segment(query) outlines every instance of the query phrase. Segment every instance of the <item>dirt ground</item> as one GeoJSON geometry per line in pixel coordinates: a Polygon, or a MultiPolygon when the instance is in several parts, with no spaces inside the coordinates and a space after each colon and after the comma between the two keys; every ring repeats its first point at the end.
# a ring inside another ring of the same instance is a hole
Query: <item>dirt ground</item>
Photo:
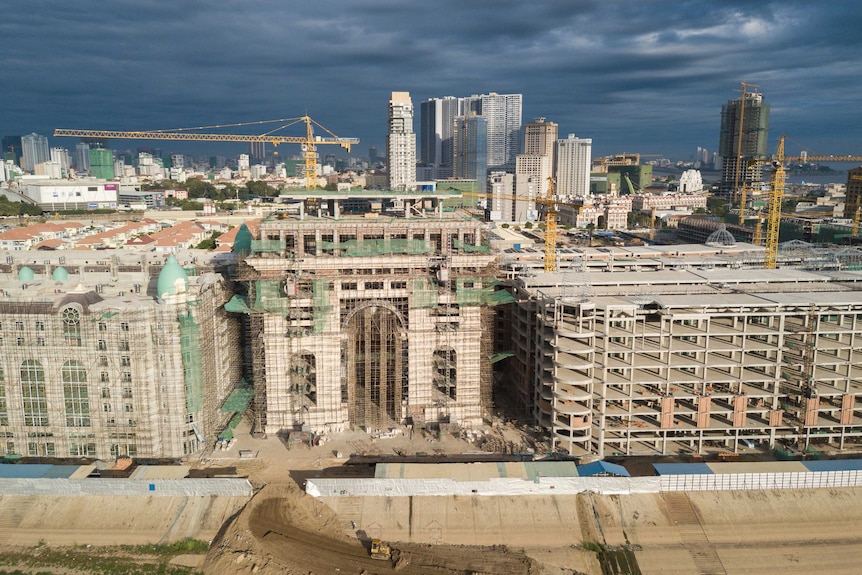
{"type": "MultiPolygon", "coordinates": [[[[250,573],[316,573],[391,573],[392,565],[370,559],[361,540],[381,536],[408,558],[397,573],[505,573],[621,575],[607,555],[626,554],[641,575],[691,575],[696,574],[759,575],[763,573],[851,575],[859,572],[857,557],[862,550],[862,535],[857,534],[862,517],[862,490],[848,489],[793,491],[724,492],[614,496],[586,494],[546,498],[464,497],[355,497],[309,498],[298,487],[306,477],[326,475],[346,463],[349,454],[403,455],[477,452],[479,444],[461,438],[399,435],[379,439],[361,433],[345,433],[320,446],[288,448],[283,442],[247,438],[248,446],[259,445],[257,462],[249,462],[249,476],[268,484],[216,541],[205,563],[205,574],[250,573]]],[[[524,443],[523,431],[505,425],[490,431],[512,447],[524,443]]]]}
{"type": "Polygon", "coordinates": [[[345,466],[351,455],[423,455],[472,453],[492,445],[506,452],[536,449],[527,429],[504,425],[467,437],[396,433],[387,438],[353,431],[328,438],[319,446],[292,445],[277,437],[255,438],[241,425],[233,449],[209,452],[191,465],[217,471],[233,468],[259,488],[254,498],[176,498],[0,497],[0,547],[138,544],[175,541],[187,537],[213,542],[202,566],[200,554],[174,559],[207,574],[367,575],[391,573],[445,575],[465,574],[594,575],[692,575],[696,574],[759,575],[763,573],[853,575],[859,573],[858,557],[862,556],[862,489],[686,493],[601,496],[592,494],[518,497],[334,497],[314,499],[301,490],[305,478],[345,472],[356,476],[370,472],[370,466],[345,466]],[[370,559],[367,547],[369,537],[381,537],[395,548],[395,563],[370,559]]]}
{"type": "Polygon", "coordinates": [[[326,574],[330,573],[428,575],[462,575],[471,574],[506,575],[575,574],[575,571],[558,569],[543,570],[537,561],[528,557],[524,552],[503,546],[435,545],[404,542],[393,543],[394,550],[391,562],[372,559],[369,554],[370,539],[366,533],[358,532],[354,538],[343,532],[340,518],[325,504],[307,496],[294,484],[271,484],[258,493],[246,509],[212,546],[204,567],[205,573],[213,575],[326,574]]]}

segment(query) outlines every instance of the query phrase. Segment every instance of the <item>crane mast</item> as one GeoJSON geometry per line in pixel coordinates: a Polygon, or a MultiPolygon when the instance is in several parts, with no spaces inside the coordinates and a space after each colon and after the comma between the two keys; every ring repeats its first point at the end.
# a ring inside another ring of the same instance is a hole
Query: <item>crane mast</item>
{"type": "Polygon", "coordinates": [[[767,221],[765,269],[776,269],[779,231],[785,183],[784,150],[785,136],[781,135],[773,163],[773,170],[770,177],[770,201],[767,221]]]}
{"type": "Polygon", "coordinates": [[[556,207],[554,204],[554,179],[549,176],[548,181],[547,209],[545,216],[545,247],[544,270],[547,272],[553,272],[556,268],[556,260],[557,218],[556,207]]]}
{"type": "MultiPolygon", "coordinates": [[[[744,118],[747,90],[748,87],[757,88],[760,86],[745,83],[747,82],[740,82],[741,88],[741,93],[739,121],[737,128],[737,152],[734,173],[734,195],[739,189],[740,166],[742,159],[742,147],[744,127],[744,118]]],[[[740,204],[739,209],[739,225],[744,225],[744,217],[747,189],[744,181],[742,190],[739,193],[740,204]]]]}

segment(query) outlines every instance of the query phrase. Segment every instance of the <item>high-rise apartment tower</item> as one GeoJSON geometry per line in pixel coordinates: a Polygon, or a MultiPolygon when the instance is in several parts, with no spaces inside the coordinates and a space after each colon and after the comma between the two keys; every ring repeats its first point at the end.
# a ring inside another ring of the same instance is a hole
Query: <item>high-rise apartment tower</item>
{"type": "Polygon", "coordinates": [[[767,148],[770,106],[763,101],[763,95],[758,92],[744,92],[741,97],[727,102],[722,108],[720,137],[718,153],[722,160],[722,175],[718,190],[725,195],[735,195],[743,185],[758,187],[763,180],[762,163],[747,161],[752,159],[763,158],[767,155],[767,148]]]}
{"type": "Polygon", "coordinates": [[[433,168],[434,176],[440,178],[453,176],[454,156],[453,143],[455,119],[464,115],[464,99],[448,96],[443,98],[432,98],[420,104],[420,162],[426,166],[433,168]]]}
{"type": "Polygon", "coordinates": [[[466,108],[488,120],[488,162],[489,168],[500,167],[513,164],[521,149],[522,99],[522,94],[498,94],[493,92],[485,95],[474,95],[465,99],[467,103],[466,108]]]}
{"type": "Polygon", "coordinates": [[[590,185],[591,151],[592,139],[577,138],[574,134],[569,134],[567,139],[557,139],[557,182],[556,193],[559,198],[584,198],[589,195],[590,185]]]}
{"type": "Polygon", "coordinates": [[[22,152],[21,167],[26,171],[32,172],[36,164],[42,163],[50,159],[49,147],[47,137],[34,133],[22,137],[22,152]]]}
{"type": "Polygon", "coordinates": [[[413,105],[408,92],[392,92],[389,107],[387,145],[387,159],[389,175],[389,189],[400,191],[411,190],[415,188],[416,162],[416,141],[413,129],[413,105]]]}

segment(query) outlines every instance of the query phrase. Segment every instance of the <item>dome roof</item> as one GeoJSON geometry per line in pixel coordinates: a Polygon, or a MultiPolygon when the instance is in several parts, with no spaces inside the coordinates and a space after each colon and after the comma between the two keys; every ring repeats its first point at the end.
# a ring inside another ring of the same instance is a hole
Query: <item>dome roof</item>
{"type": "Polygon", "coordinates": [[[19,270],[18,275],[18,280],[24,282],[29,282],[34,280],[35,274],[33,270],[29,266],[24,266],[19,270]]]}
{"type": "Polygon", "coordinates": [[[245,223],[240,225],[240,226],[235,237],[233,245],[232,252],[237,253],[250,251],[251,247],[252,235],[245,223]]]}
{"type": "Polygon", "coordinates": [[[64,267],[60,266],[55,268],[52,274],[52,279],[57,282],[64,282],[68,279],[69,275],[68,271],[64,267]]]}
{"type": "Polygon", "coordinates": [[[164,266],[159,274],[157,283],[158,297],[162,298],[167,295],[176,295],[176,290],[175,285],[177,280],[180,279],[184,280],[186,290],[188,287],[188,276],[185,270],[181,266],[173,254],[171,254],[166,261],[164,266]]]}

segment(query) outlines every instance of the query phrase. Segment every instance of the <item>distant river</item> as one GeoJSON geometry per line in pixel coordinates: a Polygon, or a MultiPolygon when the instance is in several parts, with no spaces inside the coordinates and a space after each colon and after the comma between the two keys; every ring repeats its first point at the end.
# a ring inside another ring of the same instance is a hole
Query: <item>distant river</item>
{"type": "Polygon", "coordinates": [[[847,170],[856,166],[851,163],[831,163],[822,165],[828,166],[834,171],[826,173],[808,173],[800,172],[787,174],[786,183],[795,184],[809,183],[823,185],[831,183],[837,183],[846,184],[847,180],[847,170]]]}

